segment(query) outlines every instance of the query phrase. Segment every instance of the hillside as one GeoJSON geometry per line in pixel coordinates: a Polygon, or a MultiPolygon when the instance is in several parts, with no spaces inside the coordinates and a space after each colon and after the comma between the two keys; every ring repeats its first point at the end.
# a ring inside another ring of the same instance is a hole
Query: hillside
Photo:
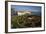
{"type": "Polygon", "coordinates": [[[22,28],[33,27],[41,27],[41,17],[40,16],[32,15],[31,16],[27,15],[23,15],[21,16],[12,16],[12,21],[11,19],[12,24],[11,22],[12,26],[10,27],[15,28],[22,28]]]}

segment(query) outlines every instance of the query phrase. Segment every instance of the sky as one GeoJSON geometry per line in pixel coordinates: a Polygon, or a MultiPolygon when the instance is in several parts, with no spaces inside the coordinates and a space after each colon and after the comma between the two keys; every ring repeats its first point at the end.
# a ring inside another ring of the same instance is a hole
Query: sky
{"type": "Polygon", "coordinates": [[[11,9],[12,7],[15,11],[19,10],[17,11],[24,10],[29,10],[33,12],[40,12],[41,10],[41,6],[28,6],[16,5],[11,5],[11,9]]]}
{"type": "Polygon", "coordinates": [[[33,13],[30,15],[36,15],[40,16],[41,14],[41,6],[28,6],[16,5],[11,5],[11,8],[16,11],[27,10],[31,11],[33,13]]]}

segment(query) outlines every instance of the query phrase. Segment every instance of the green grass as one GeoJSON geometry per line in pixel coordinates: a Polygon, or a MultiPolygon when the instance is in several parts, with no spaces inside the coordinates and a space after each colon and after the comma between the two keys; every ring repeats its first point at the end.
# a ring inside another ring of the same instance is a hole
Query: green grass
{"type": "Polygon", "coordinates": [[[23,16],[12,16],[11,23],[13,25],[12,28],[21,28],[32,27],[40,27],[41,25],[41,17],[39,16],[33,16],[35,15],[30,16],[26,15],[21,15],[23,16]],[[33,19],[32,20],[28,19],[28,17],[32,17],[33,19]]]}

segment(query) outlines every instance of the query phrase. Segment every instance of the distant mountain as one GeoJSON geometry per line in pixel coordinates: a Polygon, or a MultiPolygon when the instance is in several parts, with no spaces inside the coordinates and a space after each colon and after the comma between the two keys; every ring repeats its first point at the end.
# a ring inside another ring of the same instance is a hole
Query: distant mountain
{"type": "Polygon", "coordinates": [[[41,12],[32,12],[31,16],[32,15],[34,15],[41,16],[41,12]]]}

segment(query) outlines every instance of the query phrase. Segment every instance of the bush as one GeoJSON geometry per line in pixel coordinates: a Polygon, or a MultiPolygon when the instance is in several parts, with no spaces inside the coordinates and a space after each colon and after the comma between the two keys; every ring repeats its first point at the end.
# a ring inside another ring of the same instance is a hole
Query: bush
{"type": "Polygon", "coordinates": [[[34,18],[31,20],[28,19],[28,15],[23,15],[21,16],[13,16],[11,22],[13,26],[12,28],[19,28],[30,27],[34,27],[36,26],[34,25],[39,26],[41,25],[40,17],[36,16],[30,16],[34,18]],[[40,22],[40,25],[39,24],[40,22]],[[39,25],[36,25],[37,24],[39,25]]]}

